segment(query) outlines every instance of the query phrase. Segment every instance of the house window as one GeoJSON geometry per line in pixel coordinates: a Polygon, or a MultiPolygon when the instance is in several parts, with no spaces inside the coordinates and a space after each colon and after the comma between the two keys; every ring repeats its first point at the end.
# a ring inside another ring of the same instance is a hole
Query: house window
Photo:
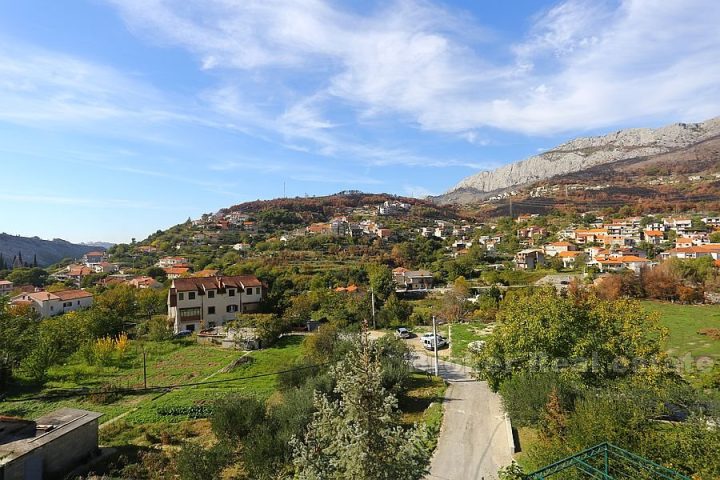
{"type": "Polygon", "coordinates": [[[209,308],[208,306],[208,314],[210,315],[215,314],[215,308],[214,306],[210,306],[209,308]]]}
{"type": "Polygon", "coordinates": [[[180,309],[179,313],[180,317],[180,318],[199,317],[200,317],[202,313],[200,307],[197,307],[193,308],[188,308],[180,309]]]}
{"type": "Polygon", "coordinates": [[[252,295],[253,293],[253,289],[252,287],[248,287],[246,290],[246,292],[248,295],[252,295]]]}
{"type": "Polygon", "coordinates": [[[194,292],[189,292],[188,295],[188,299],[190,300],[194,300],[196,297],[196,293],[194,292]]]}
{"type": "Polygon", "coordinates": [[[207,292],[209,300],[210,299],[211,299],[215,297],[215,291],[213,290],[211,290],[207,292]]]}
{"type": "Polygon", "coordinates": [[[226,309],[227,313],[233,313],[238,311],[238,305],[228,305],[226,309]]]}
{"type": "Polygon", "coordinates": [[[77,303],[78,307],[80,305],[80,301],[78,299],[77,303]]]}
{"type": "Polygon", "coordinates": [[[50,309],[52,312],[54,310],[54,306],[51,306],[50,309]]]}
{"type": "Polygon", "coordinates": [[[233,296],[235,296],[235,290],[233,289],[229,289],[228,291],[228,295],[232,297],[233,296]]]}
{"type": "Polygon", "coordinates": [[[182,301],[183,299],[184,301],[184,293],[180,292],[182,293],[178,293],[178,299],[182,301]]]}

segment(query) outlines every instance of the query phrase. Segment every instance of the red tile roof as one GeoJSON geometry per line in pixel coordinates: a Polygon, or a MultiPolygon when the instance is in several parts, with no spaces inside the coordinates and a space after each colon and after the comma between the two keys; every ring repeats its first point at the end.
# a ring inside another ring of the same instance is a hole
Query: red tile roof
{"type": "Polygon", "coordinates": [[[94,296],[90,293],[82,290],[66,290],[54,292],[52,293],[57,296],[60,300],[64,301],[83,298],[90,298],[94,296]]]}
{"type": "Polygon", "coordinates": [[[240,275],[238,276],[225,276],[203,277],[198,277],[180,278],[173,280],[173,287],[178,291],[186,291],[224,289],[228,287],[232,287],[240,289],[247,287],[262,287],[262,282],[253,275],[240,275]]]}

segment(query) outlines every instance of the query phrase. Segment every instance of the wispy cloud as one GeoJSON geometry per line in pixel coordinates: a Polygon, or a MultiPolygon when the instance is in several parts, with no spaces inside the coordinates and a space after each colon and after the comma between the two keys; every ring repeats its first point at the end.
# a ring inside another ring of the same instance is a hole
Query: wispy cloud
{"type": "Polygon", "coordinates": [[[53,195],[35,195],[19,193],[0,193],[0,199],[13,202],[26,203],[32,203],[48,205],[63,205],[79,207],[90,207],[100,209],[141,209],[164,210],[172,210],[169,206],[158,205],[150,202],[111,198],[99,198],[53,195]]]}
{"type": "Polygon", "coordinates": [[[691,0],[679,3],[656,0],[628,0],[618,4],[610,1],[568,0],[538,15],[525,40],[511,47],[509,60],[503,63],[485,57],[477,35],[467,36],[460,15],[428,2],[398,0],[362,15],[320,0],[302,1],[287,0],[231,2],[215,0],[194,7],[184,2],[168,0],[113,0],[133,30],[153,40],[181,45],[198,55],[202,68],[215,70],[233,78],[231,72],[253,73],[261,98],[271,98],[261,87],[264,82],[283,93],[274,97],[276,102],[263,109],[266,115],[286,122],[285,134],[319,143],[330,152],[338,129],[332,117],[340,111],[355,118],[390,117],[399,125],[466,136],[475,129],[488,127],[534,135],[605,127],[652,117],[662,121],[673,119],[701,119],[720,112],[720,37],[717,33],[720,3],[710,0],[691,0]]]}

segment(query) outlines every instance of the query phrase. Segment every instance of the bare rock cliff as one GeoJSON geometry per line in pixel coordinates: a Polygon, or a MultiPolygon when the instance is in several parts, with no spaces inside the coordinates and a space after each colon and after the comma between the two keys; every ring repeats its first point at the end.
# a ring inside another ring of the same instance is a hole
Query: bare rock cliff
{"type": "Polygon", "coordinates": [[[601,164],[665,153],[697,143],[720,135],[720,116],[701,123],[679,123],[655,129],[642,128],[623,130],[603,136],[579,138],[561,145],[549,151],[491,171],[480,172],[464,179],[442,196],[437,198],[441,203],[456,202],[464,203],[471,198],[475,200],[484,193],[495,192],[560,175],[581,171],[601,164]]]}

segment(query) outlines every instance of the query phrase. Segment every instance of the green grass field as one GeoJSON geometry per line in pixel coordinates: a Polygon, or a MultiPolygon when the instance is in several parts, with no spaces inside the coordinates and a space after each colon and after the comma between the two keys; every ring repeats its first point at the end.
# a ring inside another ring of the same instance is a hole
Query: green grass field
{"type": "Polygon", "coordinates": [[[720,328],[720,305],[684,305],[650,301],[643,301],[643,305],[650,311],[659,313],[661,324],[669,330],[669,335],[666,347],[669,354],[676,357],[682,357],[689,353],[692,357],[705,356],[711,356],[720,360],[720,341],[698,333],[702,328],[720,328]]]}
{"type": "Polygon", "coordinates": [[[238,380],[193,387],[184,387],[171,390],[167,393],[157,392],[148,394],[126,395],[107,403],[93,401],[88,395],[52,400],[37,400],[35,397],[62,390],[82,388],[96,389],[102,386],[108,386],[114,389],[139,388],[143,386],[142,347],[146,350],[148,387],[156,387],[199,382],[207,379],[218,381],[269,373],[289,368],[300,353],[301,337],[287,337],[280,340],[274,348],[250,353],[251,361],[239,366],[229,373],[217,373],[222,369],[241,356],[243,352],[213,346],[199,345],[192,339],[163,342],[133,342],[124,357],[105,367],[88,365],[79,353],[72,356],[65,365],[52,367],[48,373],[48,380],[42,388],[27,385],[16,388],[4,402],[0,402],[0,414],[20,416],[34,418],[61,407],[83,408],[104,413],[101,422],[105,422],[121,414],[129,412],[125,419],[132,423],[167,421],[172,422],[187,420],[187,415],[159,415],[158,410],[202,405],[216,397],[230,392],[241,391],[264,397],[270,396],[275,387],[275,376],[266,376],[248,380],[238,380]]]}

